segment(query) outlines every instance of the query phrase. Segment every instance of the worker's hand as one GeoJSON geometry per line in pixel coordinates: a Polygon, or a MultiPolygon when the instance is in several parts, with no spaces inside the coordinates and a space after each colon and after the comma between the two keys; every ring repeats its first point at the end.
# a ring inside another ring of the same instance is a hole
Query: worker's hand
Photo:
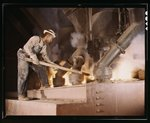
{"type": "MultiPolygon", "coordinates": [[[[58,64],[55,63],[51,61],[47,62],[53,65],[57,66],[58,64]]],[[[55,71],[59,70],[57,68],[53,68],[54,72],[55,71]]]]}
{"type": "Polygon", "coordinates": [[[33,61],[32,60],[33,64],[39,65],[39,61],[36,55],[32,55],[31,58],[33,61]]]}
{"type": "Polygon", "coordinates": [[[19,53],[18,58],[24,60],[26,58],[25,54],[20,54],[19,53]]]}
{"type": "Polygon", "coordinates": [[[48,62],[47,60],[47,63],[54,64],[53,62],[49,60],[48,62]]]}
{"type": "Polygon", "coordinates": [[[22,60],[23,60],[27,57],[26,56],[22,49],[20,48],[17,52],[17,57],[22,60]]]}
{"type": "Polygon", "coordinates": [[[39,60],[33,60],[33,64],[39,65],[39,60]]]}

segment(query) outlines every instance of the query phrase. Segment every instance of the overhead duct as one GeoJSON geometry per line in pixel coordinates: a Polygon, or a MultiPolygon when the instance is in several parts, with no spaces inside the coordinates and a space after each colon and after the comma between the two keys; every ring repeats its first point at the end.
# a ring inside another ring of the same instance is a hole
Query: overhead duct
{"type": "Polygon", "coordinates": [[[106,76],[109,73],[110,75],[110,72],[109,72],[105,69],[109,68],[109,66],[115,59],[117,57],[122,53],[125,53],[125,51],[124,51],[130,44],[133,38],[137,35],[140,30],[140,28],[142,24],[136,23],[132,23],[123,33],[119,38],[117,41],[117,44],[114,43],[114,44],[111,48],[102,59],[99,60],[95,66],[94,71],[95,78],[99,81],[103,81],[104,75],[106,71],[106,76]]]}

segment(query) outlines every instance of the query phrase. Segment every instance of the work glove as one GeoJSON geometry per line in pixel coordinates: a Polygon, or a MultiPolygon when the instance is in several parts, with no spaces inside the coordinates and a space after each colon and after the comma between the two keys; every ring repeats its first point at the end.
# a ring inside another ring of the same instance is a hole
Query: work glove
{"type": "Polygon", "coordinates": [[[39,61],[36,55],[31,55],[33,56],[30,56],[33,61],[32,60],[33,64],[39,65],[39,61]]]}

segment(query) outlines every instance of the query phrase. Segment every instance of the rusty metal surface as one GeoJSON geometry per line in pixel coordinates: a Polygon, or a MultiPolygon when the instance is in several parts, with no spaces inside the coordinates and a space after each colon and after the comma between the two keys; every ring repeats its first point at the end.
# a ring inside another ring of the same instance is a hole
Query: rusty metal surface
{"type": "Polygon", "coordinates": [[[87,103],[83,104],[72,104],[68,105],[64,104],[62,105],[58,105],[57,112],[58,115],[89,115],[108,116],[140,116],[144,115],[144,81],[134,81],[132,82],[128,82],[110,83],[112,82],[104,83],[91,83],[87,85],[87,103]]]}
{"type": "Polygon", "coordinates": [[[127,84],[129,83],[121,83],[117,86],[116,87],[116,99],[117,97],[116,106],[116,114],[119,115],[123,115],[121,114],[128,115],[143,115],[144,113],[144,108],[145,104],[144,106],[145,101],[143,100],[145,100],[144,83],[141,82],[143,81],[138,81],[140,82],[135,82],[134,84],[134,82],[127,84]]]}
{"type": "Polygon", "coordinates": [[[95,89],[93,85],[95,84],[92,83],[90,83],[86,85],[87,101],[86,103],[78,104],[80,103],[76,104],[68,104],[70,105],[66,104],[58,105],[57,108],[57,115],[80,115],[78,116],[83,115],[90,115],[95,113],[94,104],[95,100],[93,98],[94,94],[93,96],[95,90],[93,89],[95,89]]]}

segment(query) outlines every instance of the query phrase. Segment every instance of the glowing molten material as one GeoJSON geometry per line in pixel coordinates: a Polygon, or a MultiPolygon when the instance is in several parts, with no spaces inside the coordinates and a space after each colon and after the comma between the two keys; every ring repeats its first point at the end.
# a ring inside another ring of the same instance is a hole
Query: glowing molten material
{"type": "Polygon", "coordinates": [[[57,70],[50,68],[49,67],[48,75],[48,79],[50,87],[54,87],[53,84],[53,77],[54,79],[57,72],[57,70]]]}
{"type": "Polygon", "coordinates": [[[69,81],[69,74],[70,76],[71,72],[66,72],[66,73],[63,77],[65,80],[65,85],[67,86],[71,86],[72,85],[69,81]]]}
{"type": "Polygon", "coordinates": [[[119,63],[118,62],[118,66],[114,69],[112,73],[112,77],[111,80],[132,80],[133,79],[132,76],[132,72],[134,69],[132,62],[133,61],[128,61],[128,59],[121,59],[119,63]]]}

